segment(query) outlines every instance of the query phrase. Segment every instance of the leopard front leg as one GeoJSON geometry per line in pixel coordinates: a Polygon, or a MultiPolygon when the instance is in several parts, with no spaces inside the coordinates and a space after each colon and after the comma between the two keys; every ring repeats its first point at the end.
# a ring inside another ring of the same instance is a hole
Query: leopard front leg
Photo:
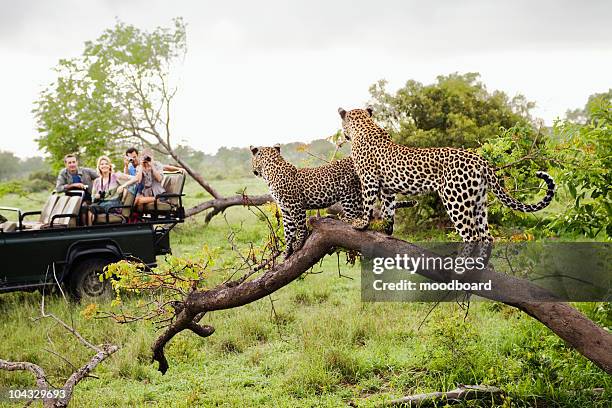
{"type": "Polygon", "coordinates": [[[300,249],[304,243],[307,235],[306,220],[306,212],[299,203],[292,203],[283,206],[283,222],[285,230],[286,248],[284,254],[285,260],[296,251],[300,249]],[[285,224],[285,219],[288,222],[285,224]]]}
{"type": "Polygon", "coordinates": [[[378,181],[371,175],[366,174],[362,176],[360,174],[363,201],[364,211],[360,219],[353,220],[351,224],[353,228],[363,230],[367,228],[372,217],[376,200],[378,196],[379,188],[378,181]]]}
{"type": "Polygon", "coordinates": [[[394,227],[394,218],[396,206],[396,201],[395,194],[390,193],[384,190],[381,191],[382,213],[382,217],[384,224],[384,232],[388,235],[392,235],[394,227]]]}
{"type": "Polygon", "coordinates": [[[360,187],[353,192],[348,193],[342,198],[341,203],[343,209],[343,213],[339,217],[340,220],[349,224],[352,224],[355,220],[359,221],[363,216],[364,212],[363,205],[363,199],[360,187]]]}
{"type": "Polygon", "coordinates": [[[295,221],[292,216],[294,215],[285,207],[281,207],[283,225],[285,241],[285,249],[283,253],[284,259],[287,259],[293,252],[293,247],[295,240],[296,230],[296,226],[295,221]]]}
{"type": "Polygon", "coordinates": [[[300,207],[295,209],[295,213],[294,217],[296,228],[296,239],[293,248],[294,252],[300,249],[303,245],[307,237],[306,216],[306,210],[300,206],[300,207]]]}

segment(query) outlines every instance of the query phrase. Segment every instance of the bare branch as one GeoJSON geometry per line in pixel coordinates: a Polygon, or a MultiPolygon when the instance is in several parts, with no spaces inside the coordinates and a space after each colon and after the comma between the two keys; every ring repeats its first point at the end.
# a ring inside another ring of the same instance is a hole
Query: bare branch
{"type": "Polygon", "coordinates": [[[66,390],[66,396],[61,399],[66,401],[66,403],[71,399],[74,388],[80,381],[88,376],[91,371],[92,371],[103,361],[118,350],[118,347],[114,345],[102,345],[100,350],[93,356],[89,362],[84,365],[78,370],[71,375],[65,383],[63,389],[66,390]]]}
{"type": "Polygon", "coordinates": [[[258,195],[254,196],[246,195],[239,195],[228,197],[224,197],[220,196],[211,200],[206,201],[186,210],[186,217],[192,216],[208,209],[213,209],[206,217],[205,221],[208,222],[216,215],[223,212],[226,209],[230,207],[239,205],[243,206],[254,205],[261,205],[273,201],[272,195],[266,194],[264,195],[258,195]]]}
{"type": "Polygon", "coordinates": [[[45,372],[41,367],[35,364],[28,362],[12,362],[0,359],[0,370],[15,371],[29,371],[35,376],[37,385],[40,388],[49,388],[45,372]]]}
{"type": "Polygon", "coordinates": [[[457,388],[446,392],[435,392],[423,394],[418,394],[392,400],[384,404],[384,406],[421,406],[426,403],[433,403],[437,402],[448,403],[477,399],[487,397],[491,398],[492,396],[502,394],[502,390],[496,387],[473,385],[461,385],[457,388]]]}

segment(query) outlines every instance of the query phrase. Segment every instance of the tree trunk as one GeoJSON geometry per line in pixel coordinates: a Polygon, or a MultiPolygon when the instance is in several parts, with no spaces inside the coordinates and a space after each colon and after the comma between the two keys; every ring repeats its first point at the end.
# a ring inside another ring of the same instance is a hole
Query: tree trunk
{"type": "MultiPolygon", "coordinates": [[[[297,251],[285,261],[254,279],[241,282],[227,282],[209,290],[192,292],[186,297],[183,308],[176,319],[156,341],[153,346],[153,358],[160,363],[159,369],[163,373],[168,367],[163,350],[166,343],[175,335],[185,329],[193,329],[194,320],[199,314],[211,311],[239,307],[262,298],[285,286],[309,269],[335,248],[342,247],[351,250],[362,251],[366,248],[376,248],[378,256],[395,257],[396,253],[413,257],[427,256],[434,257],[438,255],[410,243],[372,231],[357,231],[347,224],[339,221],[327,218],[309,218],[312,232],[301,249],[297,251]]],[[[547,297],[555,300],[555,296],[528,281],[496,272],[489,267],[478,274],[478,281],[492,281],[492,291],[472,291],[472,293],[489,299],[503,302],[525,312],[541,322],[583,355],[606,372],[612,374],[612,335],[594,323],[581,313],[566,303],[558,302],[525,302],[523,298],[512,294],[538,294],[538,298],[547,297]]],[[[416,271],[423,276],[439,282],[449,281],[457,276],[453,271],[424,271],[416,271]]],[[[207,325],[206,335],[211,335],[214,329],[207,325]]]]}

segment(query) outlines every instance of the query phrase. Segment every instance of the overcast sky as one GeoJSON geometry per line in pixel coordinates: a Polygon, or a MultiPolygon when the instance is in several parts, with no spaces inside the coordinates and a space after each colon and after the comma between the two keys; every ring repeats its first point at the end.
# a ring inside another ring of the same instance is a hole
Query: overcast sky
{"type": "Polygon", "coordinates": [[[392,92],[411,78],[428,84],[442,73],[478,71],[489,90],[500,89],[512,96],[521,93],[538,104],[534,113],[550,124],[569,108],[582,107],[590,94],[612,88],[612,1],[494,1],[490,0],[418,2],[414,1],[190,1],[56,0],[52,1],[0,0],[0,113],[1,117],[0,148],[24,156],[39,154],[35,141],[37,134],[31,110],[39,92],[54,79],[53,68],[59,59],[80,55],[85,41],[97,38],[104,29],[112,27],[116,18],[145,29],[169,25],[173,17],[182,16],[188,25],[188,54],[181,71],[180,88],[174,111],[174,134],[195,148],[213,153],[221,146],[247,146],[311,140],[331,135],[340,127],[337,107],[361,107],[369,100],[368,87],[379,79],[387,79],[392,92]]]}

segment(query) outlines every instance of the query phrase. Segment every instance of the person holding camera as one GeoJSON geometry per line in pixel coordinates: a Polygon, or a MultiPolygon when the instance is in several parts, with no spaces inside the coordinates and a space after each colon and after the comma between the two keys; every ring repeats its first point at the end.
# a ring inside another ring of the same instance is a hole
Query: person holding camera
{"type": "MultiPolygon", "coordinates": [[[[89,221],[90,226],[97,214],[103,214],[113,207],[120,207],[122,204],[122,197],[123,189],[137,182],[137,178],[120,172],[113,172],[113,166],[111,161],[108,156],[102,156],[98,158],[96,167],[99,177],[94,180],[92,193],[93,197],[93,203],[89,208],[90,212],[89,221]],[[123,186],[120,182],[124,182],[123,186]]],[[[118,208],[113,211],[118,213],[122,210],[118,208]]]]}
{"type": "Polygon", "coordinates": [[[154,202],[157,195],[166,192],[162,185],[164,166],[159,163],[154,161],[151,153],[145,152],[138,166],[135,178],[143,187],[136,197],[135,202],[136,209],[142,213],[146,204],[154,202]]]}
{"type": "MultiPolygon", "coordinates": [[[[124,160],[124,173],[134,177],[138,176],[140,181],[142,177],[138,175],[138,170],[142,168],[138,149],[134,147],[131,147],[126,150],[124,160]]],[[[176,166],[157,163],[159,162],[153,162],[153,166],[156,166],[160,172],[167,171],[177,171],[184,172],[183,168],[176,166]],[[159,170],[160,166],[162,170],[159,170]]],[[[143,183],[139,181],[131,187],[131,191],[136,196],[142,195],[144,187],[143,183]]],[[[151,157],[151,153],[145,153],[145,157],[151,157]]]]}
{"type": "MultiPolygon", "coordinates": [[[[124,160],[124,173],[132,176],[136,176],[138,167],[140,164],[140,160],[138,148],[131,147],[126,150],[124,160]]],[[[160,164],[163,171],[168,171],[172,172],[176,171],[180,172],[184,172],[183,168],[177,166],[165,164],[160,164]]]]}

